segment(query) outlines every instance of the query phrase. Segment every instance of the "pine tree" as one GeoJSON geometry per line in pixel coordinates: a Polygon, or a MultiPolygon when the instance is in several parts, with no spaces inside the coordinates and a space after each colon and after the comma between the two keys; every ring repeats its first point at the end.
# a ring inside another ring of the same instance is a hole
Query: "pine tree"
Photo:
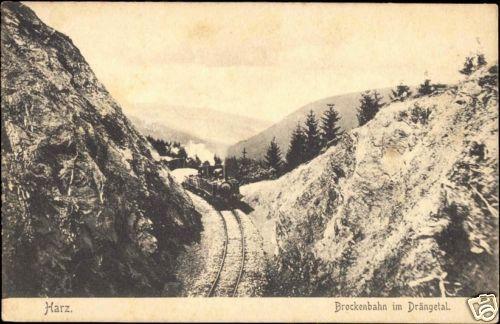
{"type": "Polygon", "coordinates": [[[321,140],[318,127],[318,122],[312,109],[307,116],[305,124],[306,144],[305,154],[306,160],[310,160],[319,154],[321,147],[321,140]]]}
{"type": "Polygon", "coordinates": [[[233,157],[227,157],[224,162],[226,175],[229,177],[235,178],[239,180],[239,167],[238,160],[236,157],[232,156],[233,157]]]}
{"type": "Polygon", "coordinates": [[[272,141],[271,141],[266,153],[264,162],[265,162],[266,167],[273,169],[273,171],[277,176],[281,172],[281,168],[283,163],[281,155],[281,151],[279,147],[276,142],[276,138],[274,137],[272,141]]]}
{"type": "Polygon", "coordinates": [[[464,64],[464,67],[460,70],[458,71],[462,74],[467,75],[471,75],[474,71],[474,67],[473,58],[471,57],[466,57],[464,64]]]}
{"type": "Polygon", "coordinates": [[[222,159],[215,154],[214,155],[214,165],[218,165],[222,164],[222,159]]]}
{"type": "Polygon", "coordinates": [[[242,153],[241,157],[237,159],[238,169],[236,178],[240,181],[242,181],[245,179],[247,179],[250,171],[250,161],[252,160],[247,157],[247,151],[245,147],[244,147],[242,151],[242,153]]]}
{"type": "Polygon", "coordinates": [[[477,56],[476,67],[479,68],[486,65],[487,63],[486,58],[485,60],[485,55],[483,54],[478,54],[477,56]]]}
{"type": "Polygon", "coordinates": [[[184,147],[181,146],[179,149],[178,156],[180,158],[185,159],[189,156],[188,155],[184,147]]]}
{"type": "Polygon", "coordinates": [[[382,101],[382,97],[380,95],[377,91],[369,92],[371,91],[367,91],[361,94],[360,105],[358,109],[358,113],[357,118],[358,118],[359,126],[361,126],[365,124],[372,119],[373,119],[383,105],[382,101]]]}
{"type": "Polygon", "coordinates": [[[201,165],[202,163],[202,162],[200,158],[196,155],[195,156],[195,164],[198,169],[201,165]]]}
{"type": "Polygon", "coordinates": [[[335,104],[327,104],[328,108],[324,113],[321,119],[322,124],[321,125],[321,138],[323,147],[328,147],[332,145],[336,145],[342,133],[340,126],[338,126],[338,122],[340,121],[340,117],[338,113],[335,109],[335,104]]]}
{"type": "Polygon", "coordinates": [[[150,136],[146,136],[147,140],[150,142],[153,147],[158,153],[161,156],[165,156],[169,154],[168,145],[169,143],[164,141],[160,139],[156,139],[150,136]]]}
{"type": "Polygon", "coordinates": [[[434,86],[430,83],[431,81],[430,79],[426,79],[422,85],[421,83],[418,89],[418,93],[420,96],[429,95],[433,93],[435,89],[434,90],[434,86]]]}
{"type": "Polygon", "coordinates": [[[250,159],[247,157],[247,153],[246,148],[243,148],[242,153],[242,155],[240,159],[239,160],[240,164],[244,169],[248,164],[250,159]]]}
{"type": "Polygon", "coordinates": [[[286,156],[287,169],[291,170],[293,169],[305,161],[305,154],[306,136],[302,127],[298,124],[292,134],[290,144],[286,156]]]}
{"type": "Polygon", "coordinates": [[[391,101],[403,101],[407,99],[411,96],[412,92],[411,92],[409,87],[403,84],[401,84],[397,86],[395,90],[391,90],[392,94],[389,96],[391,101]]]}

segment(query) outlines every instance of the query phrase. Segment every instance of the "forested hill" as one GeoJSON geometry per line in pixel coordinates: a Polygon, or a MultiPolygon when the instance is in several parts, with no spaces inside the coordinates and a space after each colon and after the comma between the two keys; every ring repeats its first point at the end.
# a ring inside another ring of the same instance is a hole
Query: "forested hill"
{"type": "MultiPolygon", "coordinates": [[[[340,125],[343,130],[349,130],[358,125],[357,117],[357,109],[361,96],[361,92],[341,95],[325,98],[306,105],[296,110],[282,120],[257,134],[233,145],[228,148],[226,156],[240,156],[244,148],[246,149],[247,157],[255,159],[262,159],[271,140],[275,137],[278,145],[283,152],[287,151],[292,132],[298,123],[302,124],[305,122],[307,114],[312,110],[318,118],[328,109],[328,104],[334,104],[341,118],[340,125]]],[[[379,89],[378,91],[382,96],[386,102],[391,89],[379,89]]]]}

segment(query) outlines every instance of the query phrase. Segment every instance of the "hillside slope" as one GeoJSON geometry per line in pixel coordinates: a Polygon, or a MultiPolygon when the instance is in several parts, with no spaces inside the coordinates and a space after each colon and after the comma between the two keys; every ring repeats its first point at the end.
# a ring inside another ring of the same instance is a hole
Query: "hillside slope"
{"type": "Polygon", "coordinates": [[[129,116],[129,119],[137,130],[142,134],[146,136],[151,136],[156,139],[162,139],[171,142],[178,142],[185,147],[190,156],[198,155],[203,160],[212,160],[214,155],[224,156],[227,148],[227,144],[219,143],[206,139],[202,139],[196,136],[186,132],[171,128],[160,121],[154,122],[147,122],[135,116],[129,116]]]}
{"type": "Polygon", "coordinates": [[[139,119],[145,124],[150,124],[154,123],[159,124],[169,129],[191,135],[217,147],[223,146],[225,150],[230,145],[256,134],[270,126],[270,122],[265,121],[255,118],[251,118],[207,108],[201,108],[178,106],[158,106],[151,104],[144,104],[136,107],[136,111],[140,111],[140,115],[129,115],[135,119],[139,119]]]}
{"type": "Polygon", "coordinates": [[[193,135],[167,127],[157,122],[146,122],[139,118],[135,116],[130,116],[128,118],[134,126],[141,134],[146,135],[152,136],[156,139],[162,139],[167,141],[178,142],[182,144],[185,144],[191,141],[199,143],[203,143],[203,140],[193,135]]]}
{"type": "Polygon", "coordinates": [[[248,185],[242,188],[245,199],[255,210],[252,214],[264,237],[267,252],[276,256],[271,260],[270,277],[275,278],[269,289],[271,294],[301,296],[472,296],[485,291],[498,292],[498,84],[498,66],[480,70],[455,87],[450,87],[443,93],[385,106],[372,121],[345,134],[340,143],[315,159],[276,180],[248,185]]]}
{"type": "Polygon", "coordinates": [[[173,266],[175,258],[184,245],[198,239],[201,228],[200,216],[195,210],[190,199],[165,169],[155,166],[147,141],[134,129],[68,37],[47,26],[26,6],[20,3],[4,2],[1,8],[1,49],[2,213],[2,269],[3,297],[24,296],[156,296],[176,293],[167,287],[176,282],[173,266]]]}
{"type": "MultiPolygon", "coordinates": [[[[359,105],[359,100],[361,93],[351,93],[342,95],[325,98],[306,105],[298,109],[279,122],[251,137],[230,146],[227,150],[227,156],[240,156],[244,147],[246,149],[248,158],[262,159],[271,140],[275,137],[278,145],[281,149],[283,153],[287,151],[291,135],[297,123],[304,124],[307,114],[312,109],[318,119],[327,108],[327,104],[335,104],[335,107],[341,117],[340,124],[343,130],[349,130],[358,125],[357,114],[357,108],[359,105]]],[[[379,89],[381,95],[387,102],[390,89],[379,89]]]]}

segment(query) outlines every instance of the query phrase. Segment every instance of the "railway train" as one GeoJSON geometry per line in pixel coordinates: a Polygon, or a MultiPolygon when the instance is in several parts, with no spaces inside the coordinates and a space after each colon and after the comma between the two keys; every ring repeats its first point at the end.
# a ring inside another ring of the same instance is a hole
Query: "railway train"
{"type": "Polygon", "coordinates": [[[203,166],[198,170],[198,174],[189,176],[182,183],[183,187],[203,197],[213,204],[219,207],[232,205],[237,203],[241,200],[242,196],[239,189],[240,186],[238,181],[233,178],[228,178],[224,173],[223,166],[203,166]]]}

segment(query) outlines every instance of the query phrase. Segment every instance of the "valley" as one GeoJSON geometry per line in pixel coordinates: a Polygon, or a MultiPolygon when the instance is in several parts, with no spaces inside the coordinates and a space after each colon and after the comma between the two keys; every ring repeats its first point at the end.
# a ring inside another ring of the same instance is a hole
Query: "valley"
{"type": "MultiPolygon", "coordinates": [[[[326,97],[296,109],[276,123],[216,109],[150,103],[124,108],[108,91],[71,38],[47,25],[24,3],[2,2],[1,60],[2,174],[3,297],[355,297],[472,297],[484,292],[498,293],[498,206],[498,61],[479,52],[467,55],[463,67],[454,67],[461,76],[459,82],[442,84],[425,75],[418,87],[404,85],[326,97]]],[[[205,38],[199,42],[212,44],[212,28],[198,28],[205,38]]],[[[237,68],[222,66],[232,83],[237,81],[237,68]]],[[[200,64],[200,75],[211,78],[215,68],[200,64]]],[[[166,65],[166,54],[160,51],[158,67],[166,65]]],[[[250,83],[248,97],[256,96],[250,83]]]]}

